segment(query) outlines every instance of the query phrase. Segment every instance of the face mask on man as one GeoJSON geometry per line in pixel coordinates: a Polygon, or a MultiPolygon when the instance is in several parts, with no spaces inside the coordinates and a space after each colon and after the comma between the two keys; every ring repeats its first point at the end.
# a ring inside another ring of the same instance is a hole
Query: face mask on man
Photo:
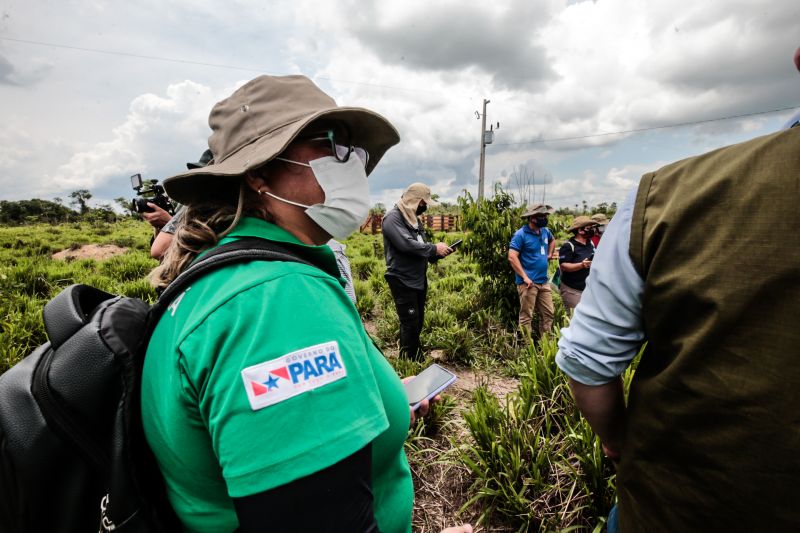
{"type": "Polygon", "coordinates": [[[333,238],[344,239],[358,229],[369,213],[369,186],[364,165],[358,157],[351,157],[345,162],[340,162],[333,155],[312,160],[308,164],[277,157],[278,160],[311,168],[317,181],[324,192],[325,200],[322,204],[307,205],[285,199],[266,191],[263,193],[282,202],[304,208],[307,215],[333,238]]]}
{"type": "Polygon", "coordinates": [[[548,218],[546,217],[535,217],[533,219],[534,221],[534,225],[539,228],[542,228],[547,227],[548,223],[548,218]]]}
{"type": "Polygon", "coordinates": [[[424,204],[420,203],[417,208],[415,212],[416,215],[419,216],[423,214],[427,209],[427,204],[424,204]]]}

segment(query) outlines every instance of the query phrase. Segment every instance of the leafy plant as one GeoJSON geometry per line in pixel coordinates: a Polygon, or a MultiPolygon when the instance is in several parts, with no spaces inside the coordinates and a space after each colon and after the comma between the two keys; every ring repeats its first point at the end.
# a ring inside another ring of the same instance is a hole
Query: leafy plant
{"type": "Polygon", "coordinates": [[[496,184],[494,195],[477,203],[468,192],[458,199],[463,215],[464,227],[469,233],[463,247],[464,252],[468,253],[477,265],[477,269],[480,276],[479,306],[494,310],[503,324],[511,325],[515,323],[518,311],[518,296],[513,280],[513,272],[508,262],[508,245],[515,231],[522,226],[521,208],[514,207],[513,197],[496,184]]]}

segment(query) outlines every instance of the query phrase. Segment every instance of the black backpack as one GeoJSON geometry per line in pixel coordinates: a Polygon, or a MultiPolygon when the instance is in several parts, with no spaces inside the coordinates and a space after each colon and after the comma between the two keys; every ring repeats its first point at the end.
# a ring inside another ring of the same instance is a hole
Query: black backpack
{"type": "Polygon", "coordinates": [[[167,500],[163,481],[143,433],[140,410],[140,387],[143,361],[150,334],[172,299],[205,273],[229,264],[253,260],[290,261],[314,265],[295,251],[265,240],[247,238],[230,243],[212,250],[174,280],[152,307],[137,298],[115,296],[87,285],[71,285],[44,306],[44,323],[49,340],[0,377],[0,531],[17,533],[114,531],[133,532],[180,531],[180,525],[167,500]]]}

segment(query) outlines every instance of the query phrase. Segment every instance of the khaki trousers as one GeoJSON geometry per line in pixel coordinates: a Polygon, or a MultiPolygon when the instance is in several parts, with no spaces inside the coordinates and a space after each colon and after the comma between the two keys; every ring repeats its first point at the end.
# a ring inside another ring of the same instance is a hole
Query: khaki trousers
{"type": "Polygon", "coordinates": [[[517,286],[520,302],[519,325],[530,333],[534,310],[539,316],[539,334],[551,332],[554,318],[554,308],[551,290],[549,282],[539,284],[534,283],[528,289],[524,283],[517,286]]]}
{"type": "Polygon", "coordinates": [[[562,281],[560,288],[560,293],[562,301],[570,316],[571,316],[574,309],[580,301],[582,292],[566,285],[562,281]]]}

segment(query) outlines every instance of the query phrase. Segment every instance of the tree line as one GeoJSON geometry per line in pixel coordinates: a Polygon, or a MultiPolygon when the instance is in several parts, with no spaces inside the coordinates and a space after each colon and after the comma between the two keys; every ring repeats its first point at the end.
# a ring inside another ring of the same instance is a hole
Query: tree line
{"type": "MultiPolygon", "coordinates": [[[[88,189],[78,189],[69,194],[68,207],[62,198],[57,197],[52,200],[35,199],[12,201],[0,200],[0,225],[18,225],[41,222],[54,224],[83,221],[96,222],[113,222],[133,215],[130,209],[130,200],[123,197],[113,199],[123,214],[113,208],[111,204],[100,204],[92,208],[88,203],[92,196],[88,189]]],[[[581,205],[575,204],[574,208],[562,207],[557,210],[558,214],[571,215],[603,213],[611,217],[616,211],[617,205],[614,201],[610,204],[604,202],[590,207],[584,199],[581,205]]],[[[462,205],[441,201],[440,205],[431,208],[427,214],[432,215],[459,215],[463,209],[462,205]]],[[[376,203],[371,210],[370,215],[385,214],[387,208],[383,203],[376,203]]],[[[513,195],[508,195],[511,202],[515,204],[513,195]]],[[[433,198],[438,201],[438,196],[434,194],[433,198]]]]}
{"type": "Polygon", "coordinates": [[[125,210],[125,214],[121,215],[115,211],[110,204],[103,204],[93,207],[87,203],[93,197],[88,189],[80,189],[69,193],[69,207],[62,198],[57,197],[52,200],[35,199],[12,201],[0,200],[0,225],[19,225],[39,222],[54,224],[83,221],[96,222],[114,222],[129,215],[129,201],[124,198],[118,198],[114,200],[125,210]]]}

